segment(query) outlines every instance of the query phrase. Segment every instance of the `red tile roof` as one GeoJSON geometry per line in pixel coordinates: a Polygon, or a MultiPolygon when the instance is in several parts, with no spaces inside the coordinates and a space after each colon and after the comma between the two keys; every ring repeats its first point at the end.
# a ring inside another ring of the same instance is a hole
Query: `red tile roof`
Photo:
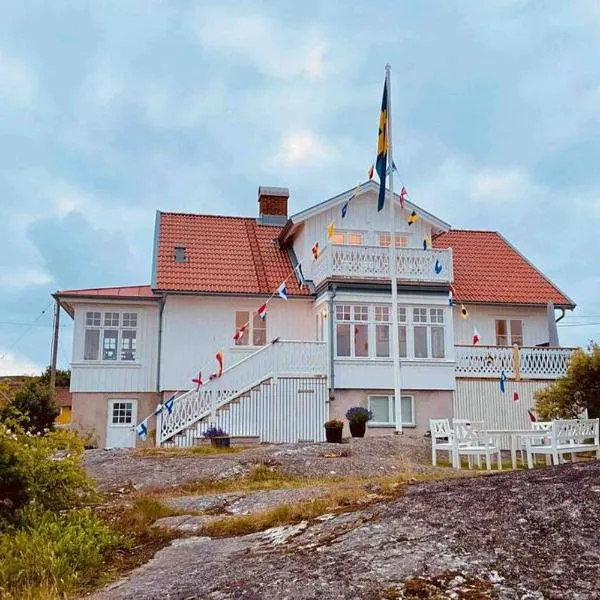
{"type": "Polygon", "coordinates": [[[559,306],[574,307],[573,301],[564,294],[497,232],[469,230],[451,230],[433,239],[433,246],[439,248],[453,248],[455,297],[460,301],[471,302],[502,303],[535,305],[546,304],[550,301],[559,306]]]}
{"type": "Polygon", "coordinates": [[[150,285],[139,285],[137,286],[111,287],[101,288],[95,288],[68,290],[62,290],[56,293],[61,297],[91,297],[114,298],[149,299],[158,299],[159,295],[153,292],[150,285]]]}
{"type": "Polygon", "coordinates": [[[287,251],[277,245],[276,241],[282,226],[259,225],[254,218],[231,217],[174,213],[159,213],[159,229],[156,261],[156,289],[163,291],[199,292],[268,295],[275,292],[285,278],[289,295],[309,295],[310,291],[300,289],[295,276],[291,276],[293,266],[287,251]],[[175,261],[175,246],[184,246],[186,261],[175,261]]]}

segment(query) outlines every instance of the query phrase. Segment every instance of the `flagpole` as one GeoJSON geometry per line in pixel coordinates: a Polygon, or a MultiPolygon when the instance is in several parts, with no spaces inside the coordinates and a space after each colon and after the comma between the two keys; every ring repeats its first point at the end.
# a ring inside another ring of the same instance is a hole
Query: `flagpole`
{"type": "Polygon", "coordinates": [[[402,433],[401,402],[401,378],[399,348],[397,280],[396,245],[395,207],[393,187],[393,163],[392,140],[391,87],[391,67],[388,62],[386,66],[387,108],[387,127],[388,161],[387,172],[389,172],[389,199],[390,231],[389,258],[389,266],[391,283],[392,315],[392,348],[393,366],[395,421],[396,433],[402,433]]]}

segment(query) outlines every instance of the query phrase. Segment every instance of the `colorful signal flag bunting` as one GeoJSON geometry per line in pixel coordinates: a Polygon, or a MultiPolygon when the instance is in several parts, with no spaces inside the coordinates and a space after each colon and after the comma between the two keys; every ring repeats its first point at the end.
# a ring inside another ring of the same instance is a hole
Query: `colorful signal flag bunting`
{"type": "Polygon", "coordinates": [[[407,192],[406,188],[403,186],[399,195],[399,201],[402,209],[403,208],[404,210],[404,207],[405,201],[408,195],[407,192]]]}
{"type": "Polygon", "coordinates": [[[278,288],[277,292],[280,297],[285,300],[289,299],[288,298],[288,294],[285,282],[283,282],[278,288]]]}
{"type": "Polygon", "coordinates": [[[505,391],[505,386],[507,379],[507,377],[504,371],[502,371],[500,375],[499,386],[500,384],[500,389],[501,393],[504,393],[505,391]]]}
{"type": "MultiPolygon", "coordinates": [[[[203,384],[202,379],[202,375],[200,370],[198,373],[198,374],[197,378],[193,378],[192,381],[192,382],[196,384],[196,391],[198,391],[202,385],[203,384]]],[[[235,340],[235,335],[234,338],[235,340]]]]}
{"type": "Polygon", "coordinates": [[[480,336],[478,331],[476,327],[475,327],[473,331],[473,345],[474,345],[478,344],[480,340],[480,336]]]}
{"type": "Polygon", "coordinates": [[[260,319],[264,321],[266,317],[267,313],[267,308],[266,303],[264,303],[257,309],[257,313],[260,319]]]}
{"type": "Polygon", "coordinates": [[[138,425],[136,429],[137,433],[142,441],[146,441],[148,432],[148,427],[147,423],[148,419],[146,418],[138,425]]]}
{"type": "Polygon", "coordinates": [[[419,218],[418,214],[414,211],[412,211],[407,220],[409,226],[410,226],[417,222],[419,218]]]}
{"type": "Polygon", "coordinates": [[[315,242],[312,247],[311,250],[313,257],[315,260],[318,259],[319,253],[319,246],[318,242],[315,242]]]}
{"type": "Polygon", "coordinates": [[[440,274],[442,270],[442,265],[437,258],[435,264],[434,269],[436,274],[440,274]]]}
{"type": "Polygon", "coordinates": [[[334,236],[335,230],[335,228],[334,221],[327,226],[327,233],[328,239],[330,239],[334,236]]]}

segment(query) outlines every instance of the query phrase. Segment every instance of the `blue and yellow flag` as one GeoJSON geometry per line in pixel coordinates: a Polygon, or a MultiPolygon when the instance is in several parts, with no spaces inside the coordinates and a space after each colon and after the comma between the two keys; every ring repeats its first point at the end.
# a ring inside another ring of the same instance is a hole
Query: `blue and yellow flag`
{"type": "Polygon", "coordinates": [[[377,210],[380,211],[384,208],[386,180],[388,144],[388,108],[387,79],[384,84],[383,94],[379,124],[378,143],[377,151],[376,168],[380,181],[380,188],[378,198],[377,210]]]}

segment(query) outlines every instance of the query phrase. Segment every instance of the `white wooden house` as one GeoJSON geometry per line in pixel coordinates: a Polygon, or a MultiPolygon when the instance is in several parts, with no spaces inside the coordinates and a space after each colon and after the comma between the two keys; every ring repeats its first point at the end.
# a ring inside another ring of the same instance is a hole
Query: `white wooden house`
{"type": "MultiPolygon", "coordinates": [[[[234,435],[255,437],[263,441],[323,440],[323,421],[342,417],[350,406],[368,406],[375,414],[367,435],[395,432],[390,324],[389,227],[387,211],[376,212],[377,183],[370,182],[288,217],[288,190],[259,187],[258,216],[248,218],[157,212],[151,284],[142,286],[60,291],[54,297],[74,320],[72,371],[72,426],[95,433],[99,446],[135,446],[135,425],[150,415],[148,427],[160,445],[191,445],[212,422],[234,435]],[[155,407],[173,397],[174,401],[154,419],[155,407]],[[256,312],[270,297],[264,321],[256,312]],[[287,301],[276,293],[284,280],[287,290],[287,301]],[[218,375],[217,353],[223,354],[224,371],[218,375]],[[191,382],[201,370],[203,385],[191,382]]],[[[565,372],[572,349],[558,347],[554,320],[576,305],[496,232],[457,230],[417,206],[396,196],[396,248],[403,429],[421,434],[427,430],[429,418],[451,416],[484,417],[492,426],[525,425],[534,392],[565,372]],[[503,370],[508,378],[504,394],[500,390],[499,379],[503,370]],[[473,329],[479,331],[480,343],[473,345],[473,329]],[[409,226],[408,219],[413,210],[419,218],[409,226]]]]}

